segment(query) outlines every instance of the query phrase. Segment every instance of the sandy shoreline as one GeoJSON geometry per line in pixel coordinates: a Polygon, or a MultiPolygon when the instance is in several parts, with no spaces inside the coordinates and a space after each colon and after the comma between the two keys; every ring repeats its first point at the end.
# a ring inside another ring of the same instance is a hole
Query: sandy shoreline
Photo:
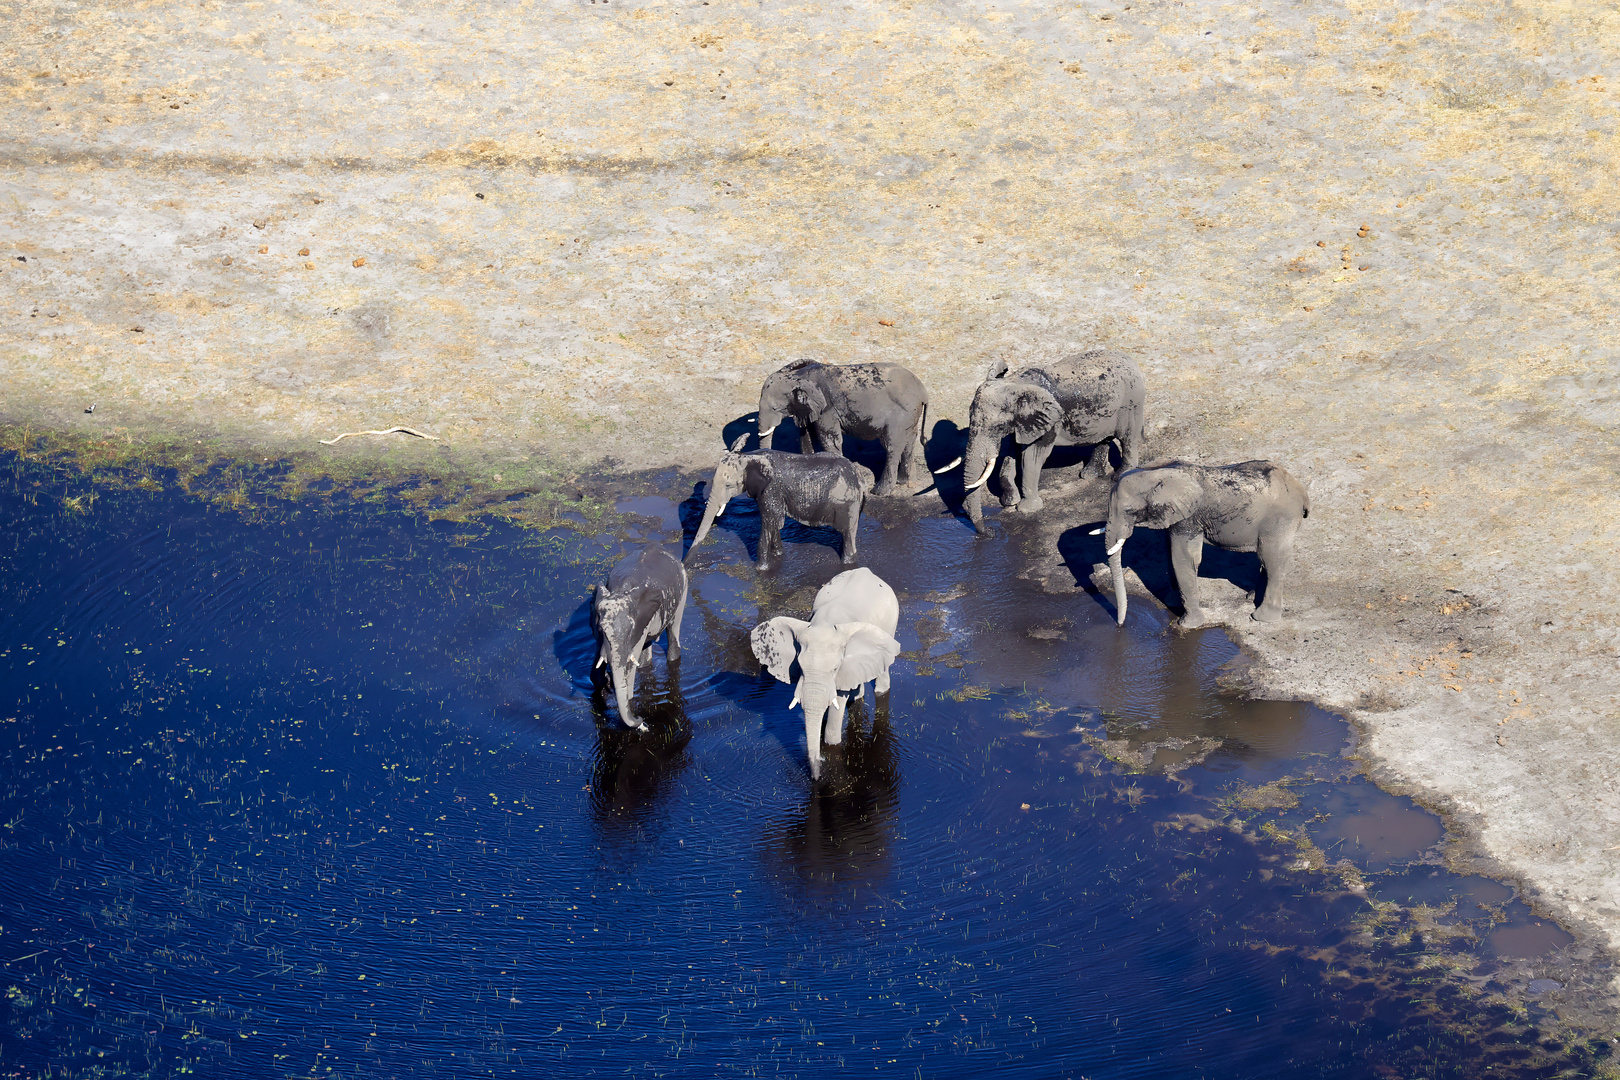
{"type": "MultiPolygon", "coordinates": [[[[6,423],[127,442],[195,435],[247,458],[309,452],[339,468],[445,469],[493,493],[566,463],[631,469],[711,467],[727,424],[751,412],[762,376],[792,357],[905,362],[931,387],[934,420],[962,423],[981,370],[1105,345],[1130,351],[1149,377],[1148,454],[1224,462],[1269,456],[1309,484],[1314,513],[1300,535],[1298,605],[1279,629],[1234,619],[1258,693],[1310,699],[1354,717],[1374,776],[1450,814],[1496,871],[1527,883],[1547,912],[1596,943],[1620,947],[1620,574],[1614,569],[1617,452],[1615,106],[1604,78],[1620,45],[1620,19],[1539,2],[1404,12],[1397,4],[1135,4],[756,8],[632,3],[529,5],[511,17],[470,5],[389,6],[362,14],[155,4],[134,15],[65,5],[20,7],[2,23],[0,365],[6,423]],[[397,424],[442,436],[442,445],[360,438],[321,448],[336,433],[397,424]]],[[[1076,586],[1054,548],[1097,498],[1057,473],[1027,570],[1055,589],[1076,586]]]]}

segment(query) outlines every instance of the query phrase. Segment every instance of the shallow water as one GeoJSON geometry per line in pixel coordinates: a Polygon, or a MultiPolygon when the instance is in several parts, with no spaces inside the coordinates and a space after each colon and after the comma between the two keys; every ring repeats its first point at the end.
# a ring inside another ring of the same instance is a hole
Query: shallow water
{"type": "Polygon", "coordinates": [[[638,689],[652,732],[628,735],[590,681],[589,588],[632,542],[680,543],[702,508],[653,495],[626,500],[617,536],[438,521],[332,494],[315,504],[217,509],[177,492],[104,492],[85,513],[63,505],[61,481],[13,460],[0,473],[0,596],[9,614],[0,638],[1,953],[6,989],[0,1075],[201,1073],[209,1076],[824,1075],[840,1070],[899,1076],[1281,1077],[1554,1075],[1530,1016],[1478,996],[1496,957],[1544,955],[1570,939],[1532,917],[1507,886],[1438,868],[1439,821],[1346,771],[1344,722],[1311,707],[1220,694],[1215,680],[1237,651],[1219,631],[1167,634],[1164,614],[1142,603],[1122,631],[1087,593],[1055,598],[1016,578],[1016,540],[892,503],[863,525],[860,556],[900,594],[902,656],[889,701],[857,707],[823,785],[811,786],[790,690],[756,669],[746,636],[760,617],[807,613],[815,589],[839,570],[836,533],[789,526],[782,569],[759,575],[749,557],[758,522],[742,499],[693,558],[682,664],[657,659],[638,689]],[[1403,912],[1426,912],[1427,939],[1403,912]]]}

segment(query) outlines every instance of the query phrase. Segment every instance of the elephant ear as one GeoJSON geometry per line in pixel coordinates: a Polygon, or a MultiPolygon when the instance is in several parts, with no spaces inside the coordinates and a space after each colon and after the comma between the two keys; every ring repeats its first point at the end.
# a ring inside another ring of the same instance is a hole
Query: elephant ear
{"type": "Polygon", "coordinates": [[[1138,524],[1151,528],[1166,528],[1190,517],[1197,511],[1200,491],[1196,480],[1183,469],[1174,467],[1142,471],[1140,479],[1150,481],[1139,490],[1140,509],[1134,515],[1138,524]]]}
{"type": "Polygon", "coordinates": [[[1062,407],[1053,395],[1039,386],[1029,385],[1020,389],[1013,403],[1013,433],[1016,441],[1022,444],[1033,443],[1049,432],[1062,416],[1062,407]]]}
{"type": "Polygon", "coordinates": [[[991,362],[986,370],[985,377],[986,380],[998,379],[1004,376],[1011,366],[1008,363],[1005,359],[998,359],[991,362]]]}
{"type": "Polygon", "coordinates": [[[770,458],[762,454],[748,454],[741,457],[743,465],[743,488],[751,497],[755,497],[767,487],[774,478],[775,467],[770,458]]]}
{"type": "Polygon", "coordinates": [[[811,417],[818,417],[829,407],[828,397],[817,384],[809,380],[799,379],[795,383],[790,396],[796,412],[811,417]]]}
{"type": "Polygon", "coordinates": [[[758,624],[751,633],[750,640],[754,654],[761,664],[765,666],[775,678],[784,683],[790,682],[790,669],[797,656],[796,634],[808,626],[808,622],[784,616],[778,616],[758,624]]]}
{"type": "Polygon", "coordinates": [[[887,670],[902,649],[899,642],[879,627],[865,622],[838,624],[837,629],[847,635],[842,664],[836,674],[836,688],[842,691],[853,690],[874,679],[887,670]]]}

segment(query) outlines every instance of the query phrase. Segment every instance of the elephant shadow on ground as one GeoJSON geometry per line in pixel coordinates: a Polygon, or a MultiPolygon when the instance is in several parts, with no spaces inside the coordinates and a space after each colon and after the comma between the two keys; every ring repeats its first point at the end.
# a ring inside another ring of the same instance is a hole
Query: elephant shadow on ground
{"type": "MultiPolygon", "coordinates": [[[[1133,571],[1156,600],[1177,615],[1184,614],[1184,606],[1171,561],[1168,530],[1138,528],[1130,536],[1121,552],[1124,568],[1133,571]]],[[[1093,566],[1108,563],[1104,535],[1093,531],[1105,527],[1106,521],[1095,521],[1065,530],[1058,538],[1057,549],[1061,559],[1072,575],[1077,586],[1093,596],[1113,614],[1115,610],[1111,590],[1099,590],[1092,580],[1093,566]]],[[[1264,601],[1266,577],[1257,554],[1250,552],[1233,552],[1205,543],[1198,577],[1202,579],[1225,580],[1241,591],[1252,595],[1256,606],[1264,601]]]]}
{"type": "Polygon", "coordinates": [[[803,805],[769,828],[764,843],[767,861],[785,866],[804,891],[830,899],[847,897],[852,889],[871,886],[889,875],[892,867],[891,831],[898,812],[899,767],[896,744],[888,713],[888,694],[871,706],[866,699],[853,700],[848,707],[843,745],[824,748],[823,778],[808,791],[803,805]]]}
{"type": "MultiPolygon", "coordinates": [[[[739,495],[732,499],[727,508],[714,519],[712,530],[716,532],[730,532],[743,542],[750,562],[758,563],[761,519],[757,504],[748,495],[739,495]]],[[[789,545],[809,544],[827,547],[839,558],[842,554],[842,536],[835,528],[808,526],[788,516],[782,524],[781,535],[784,552],[771,566],[776,567],[787,558],[789,545]]],[[[701,523],[707,503],[708,480],[694,484],[693,493],[676,507],[682,530],[682,560],[690,553],[692,541],[701,523]]]]}

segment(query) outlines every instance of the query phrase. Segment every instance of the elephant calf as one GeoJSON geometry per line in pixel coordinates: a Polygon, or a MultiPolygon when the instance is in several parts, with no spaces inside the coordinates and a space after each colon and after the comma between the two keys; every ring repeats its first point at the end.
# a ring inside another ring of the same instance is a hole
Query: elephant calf
{"type": "Polygon", "coordinates": [[[851,565],[857,556],[856,536],[865,500],[874,488],[872,471],[837,454],[826,452],[804,455],[768,450],[738,452],[746,436],[736,440],[717,466],[709,489],[706,510],[688,553],[696,549],[732,498],[745,492],[757,502],[761,518],[758,569],[767,569],[772,555],[782,554],[781,527],[789,515],[808,526],[834,526],[843,536],[842,562],[851,565]]]}
{"type": "Polygon", "coordinates": [[[672,663],[680,658],[680,627],[688,592],[688,580],[684,564],[662,548],[648,547],[629,554],[612,568],[606,581],[596,587],[593,603],[593,625],[598,637],[598,652],[594,668],[609,665],[621,720],[628,728],[642,729],[645,723],[633,714],[632,703],[637,669],[651,662],[651,641],[667,631],[667,660],[672,663]]]}
{"type": "Polygon", "coordinates": [[[877,695],[890,690],[889,667],[902,649],[894,636],[899,616],[898,601],[891,587],[865,567],[839,573],[817,592],[810,622],[780,615],[755,626],[750,639],[755,656],[779,681],[796,685],[792,704],[803,704],[807,749],[812,778],[819,779],[822,764],[821,747],[824,723],[826,744],[835,745],[842,743],[846,693],[863,694],[865,682],[874,681],[877,695]]]}
{"type": "Polygon", "coordinates": [[[1169,530],[1171,558],[1184,609],[1183,627],[1198,627],[1208,622],[1199,602],[1198,576],[1203,544],[1207,541],[1227,550],[1257,552],[1266,574],[1265,600],[1251,615],[1256,621],[1275,622],[1282,618],[1284,587],[1291,566],[1294,537],[1310,510],[1307,489],[1287,470],[1263,459],[1224,466],[1205,466],[1178,461],[1121,472],[1115,479],[1109,502],[1105,541],[1115,591],[1118,623],[1123,624],[1127,607],[1121,550],[1136,526],[1169,530]]]}

